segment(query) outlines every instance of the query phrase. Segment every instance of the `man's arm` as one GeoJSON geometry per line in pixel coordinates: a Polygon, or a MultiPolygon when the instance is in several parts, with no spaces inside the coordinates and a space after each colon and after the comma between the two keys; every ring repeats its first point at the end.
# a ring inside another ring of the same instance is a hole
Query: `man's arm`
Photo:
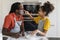
{"type": "Polygon", "coordinates": [[[22,36],[24,36],[24,30],[25,32],[24,27],[24,21],[22,20],[23,21],[20,28],[21,30],[22,36]]]}
{"type": "Polygon", "coordinates": [[[10,36],[16,38],[18,38],[20,35],[17,33],[12,33],[9,31],[7,30],[9,29],[3,28],[2,30],[2,34],[5,35],[10,36]]]}

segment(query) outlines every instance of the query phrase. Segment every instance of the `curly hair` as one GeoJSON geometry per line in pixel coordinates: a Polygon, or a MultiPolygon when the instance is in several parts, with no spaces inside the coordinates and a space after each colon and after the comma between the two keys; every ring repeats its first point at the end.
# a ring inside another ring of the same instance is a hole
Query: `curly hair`
{"type": "Polygon", "coordinates": [[[45,2],[43,6],[39,7],[41,8],[43,12],[46,12],[46,15],[44,16],[48,16],[48,14],[54,10],[54,6],[48,1],[46,2],[45,2]]]}

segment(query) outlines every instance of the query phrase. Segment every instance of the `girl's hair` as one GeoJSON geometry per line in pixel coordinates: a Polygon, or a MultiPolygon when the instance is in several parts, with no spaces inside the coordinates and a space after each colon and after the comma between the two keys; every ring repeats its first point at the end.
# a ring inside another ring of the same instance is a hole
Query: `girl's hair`
{"type": "Polygon", "coordinates": [[[19,2],[15,2],[17,3],[13,3],[12,5],[9,13],[13,13],[14,12],[20,8],[19,5],[22,3],[19,2]]]}
{"type": "Polygon", "coordinates": [[[45,2],[43,6],[39,7],[41,8],[43,12],[46,12],[46,15],[44,16],[48,16],[48,14],[54,10],[54,6],[48,1],[46,2],[45,2]]]}

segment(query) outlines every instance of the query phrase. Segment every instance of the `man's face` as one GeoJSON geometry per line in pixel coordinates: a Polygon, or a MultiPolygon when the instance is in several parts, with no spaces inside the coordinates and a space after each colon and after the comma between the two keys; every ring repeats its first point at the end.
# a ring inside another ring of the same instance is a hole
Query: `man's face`
{"type": "Polygon", "coordinates": [[[24,9],[23,4],[20,4],[20,7],[19,12],[22,16],[24,13],[24,9]]]}
{"type": "Polygon", "coordinates": [[[23,4],[20,4],[20,10],[24,10],[23,4]]]}
{"type": "Polygon", "coordinates": [[[24,9],[23,4],[20,4],[19,7],[18,14],[22,14],[21,15],[24,13],[24,9]]]}

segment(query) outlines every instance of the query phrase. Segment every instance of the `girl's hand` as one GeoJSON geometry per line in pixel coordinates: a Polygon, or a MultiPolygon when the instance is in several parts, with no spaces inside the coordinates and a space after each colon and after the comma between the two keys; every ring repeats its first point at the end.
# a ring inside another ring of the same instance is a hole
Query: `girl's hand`
{"type": "Polygon", "coordinates": [[[30,15],[32,14],[27,11],[25,11],[25,14],[29,15],[32,20],[35,19],[30,15]]]}
{"type": "Polygon", "coordinates": [[[25,14],[29,15],[31,14],[27,11],[25,11],[25,14]]]}

